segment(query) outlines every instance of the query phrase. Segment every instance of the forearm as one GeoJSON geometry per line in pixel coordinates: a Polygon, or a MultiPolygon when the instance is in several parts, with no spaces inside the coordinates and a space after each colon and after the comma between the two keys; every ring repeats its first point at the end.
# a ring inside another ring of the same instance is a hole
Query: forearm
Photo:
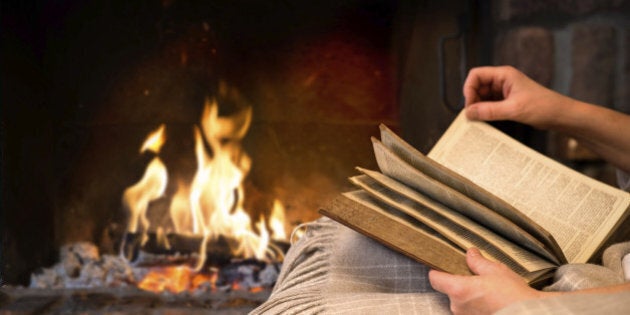
{"type": "Polygon", "coordinates": [[[537,300],[523,300],[517,303],[510,304],[492,314],[500,315],[527,314],[598,314],[630,314],[629,309],[628,300],[630,291],[629,284],[615,286],[605,287],[595,289],[565,292],[540,292],[544,294],[537,300]]]}
{"type": "Polygon", "coordinates": [[[563,291],[545,292],[541,292],[540,298],[545,298],[557,296],[561,295],[578,294],[598,294],[613,293],[625,291],[630,291],[630,282],[626,282],[621,284],[609,286],[592,288],[588,289],[573,291],[563,291]]]}
{"type": "Polygon", "coordinates": [[[562,111],[558,113],[556,123],[550,126],[549,129],[556,130],[564,133],[575,138],[578,142],[588,148],[613,165],[627,172],[630,172],[630,116],[604,107],[590,104],[567,98],[563,100],[562,111]]]}

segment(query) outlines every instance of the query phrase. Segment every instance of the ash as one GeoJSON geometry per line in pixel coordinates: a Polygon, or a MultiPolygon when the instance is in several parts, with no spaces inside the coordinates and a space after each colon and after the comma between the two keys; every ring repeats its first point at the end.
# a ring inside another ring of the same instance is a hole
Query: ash
{"type": "MultiPolygon", "coordinates": [[[[60,261],[51,267],[42,269],[31,275],[30,288],[51,289],[111,288],[136,288],[136,284],[156,265],[157,261],[168,263],[181,260],[178,255],[167,257],[156,257],[150,254],[146,255],[144,261],[145,265],[135,263],[131,263],[121,256],[109,255],[100,255],[97,246],[89,242],[80,242],[62,246],[60,250],[60,261]]],[[[275,283],[281,267],[281,263],[268,263],[250,259],[244,260],[233,260],[229,263],[218,268],[210,268],[219,274],[214,288],[209,284],[196,288],[193,294],[207,293],[213,291],[225,292],[234,290],[234,283],[238,284],[238,290],[248,290],[254,288],[271,288],[275,283]]]]}
{"type": "Polygon", "coordinates": [[[216,285],[219,291],[230,291],[234,284],[238,284],[241,290],[247,290],[258,287],[269,288],[273,286],[277,279],[281,265],[279,264],[271,264],[249,259],[245,260],[234,261],[228,265],[223,267],[220,269],[216,285]]]}
{"type": "Polygon", "coordinates": [[[60,250],[60,262],[49,268],[45,268],[38,272],[32,274],[29,287],[34,288],[49,288],[47,289],[110,287],[124,287],[135,284],[136,280],[132,268],[124,258],[118,256],[108,255],[100,255],[98,249],[94,244],[87,242],[80,242],[62,246],[60,250]]]}

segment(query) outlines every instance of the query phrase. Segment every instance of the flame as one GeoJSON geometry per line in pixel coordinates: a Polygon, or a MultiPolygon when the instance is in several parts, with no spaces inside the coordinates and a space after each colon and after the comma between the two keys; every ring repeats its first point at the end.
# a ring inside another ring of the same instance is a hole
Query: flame
{"type": "Polygon", "coordinates": [[[127,231],[134,233],[138,231],[148,231],[149,223],[146,214],[150,202],[157,199],[163,195],[166,188],[168,178],[166,168],[160,159],[157,157],[151,161],[146,170],[144,175],[140,181],[134,185],[126,189],[123,195],[123,203],[130,212],[130,217],[127,231]]]}
{"type": "MultiPolygon", "coordinates": [[[[177,190],[171,199],[169,212],[175,233],[202,236],[204,240],[199,249],[200,254],[195,271],[200,271],[205,262],[207,241],[222,236],[229,236],[232,255],[244,258],[256,258],[260,260],[276,259],[274,251],[270,249],[270,238],[275,240],[286,239],[284,209],[280,200],[275,200],[268,223],[263,216],[256,224],[255,231],[250,217],[243,207],[245,194],[243,183],[251,167],[251,159],[241,147],[241,142],[250,127],[252,119],[252,108],[247,107],[228,117],[220,116],[217,101],[206,100],[200,125],[194,127],[195,153],[197,168],[190,184],[183,181],[177,181],[177,190]],[[267,229],[267,223],[272,232],[267,229]]],[[[123,196],[124,203],[130,212],[128,232],[148,232],[149,226],[147,211],[151,202],[163,196],[168,182],[167,169],[157,155],[148,166],[142,179],[137,183],[126,190],[123,196]]],[[[148,288],[160,290],[178,290],[183,285],[167,282],[162,275],[166,272],[175,279],[180,277],[189,278],[184,268],[162,270],[150,276],[155,280],[143,280],[141,288],[148,288]]],[[[166,141],[164,124],[149,134],[139,152],[151,151],[157,154],[166,141]]]]}
{"type": "Polygon", "coordinates": [[[269,223],[270,227],[272,231],[272,239],[279,240],[286,240],[287,238],[285,227],[285,210],[283,205],[280,201],[276,199],[273,206],[269,223]]]}
{"type": "MultiPolygon", "coordinates": [[[[157,199],[163,195],[167,184],[168,178],[166,168],[159,157],[155,157],[150,163],[140,181],[131,187],[127,188],[123,194],[123,203],[130,213],[130,217],[127,231],[134,232],[138,231],[138,224],[140,224],[140,230],[147,231],[149,227],[149,222],[146,216],[147,209],[150,202],[157,199]]],[[[151,133],[140,148],[140,153],[149,150],[157,154],[165,141],[165,125],[162,124],[159,128],[151,133]]]]}
{"type": "Polygon", "coordinates": [[[156,130],[149,134],[147,138],[140,149],[140,153],[147,151],[151,151],[157,154],[166,140],[165,133],[165,124],[161,124],[156,130]]]}

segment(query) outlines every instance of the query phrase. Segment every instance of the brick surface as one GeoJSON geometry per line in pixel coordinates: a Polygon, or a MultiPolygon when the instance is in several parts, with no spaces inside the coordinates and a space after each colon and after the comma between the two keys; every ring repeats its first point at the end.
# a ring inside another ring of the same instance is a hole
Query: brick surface
{"type": "Polygon", "coordinates": [[[588,102],[610,107],[613,103],[614,97],[615,75],[615,71],[618,47],[617,42],[616,30],[613,26],[585,23],[581,23],[573,26],[572,44],[572,75],[570,87],[570,95],[575,98],[588,102]]]}
{"type": "Polygon", "coordinates": [[[534,17],[541,14],[551,15],[578,16],[602,12],[617,12],[621,10],[627,10],[630,5],[630,0],[496,0],[493,2],[495,19],[499,21],[507,21],[515,19],[521,19],[534,17]]]}
{"type": "Polygon", "coordinates": [[[554,61],[554,50],[553,35],[550,31],[540,27],[524,27],[509,31],[500,35],[497,41],[495,59],[495,64],[511,65],[519,69],[538,82],[546,86],[550,86],[553,77],[554,61]]]}
{"type": "Polygon", "coordinates": [[[528,17],[537,12],[552,11],[555,9],[554,1],[532,0],[495,0],[493,3],[495,19],[501,21],[506,21],[519,18],[528,17]]]}
{"type": "Polygon", "coordinates": [[[630,1],[626,0],[555,0],[552,2],[555,2],[559,11],[565,13],[575,15],[589,14],[592,13],[610,11],[615,11],[628,6],[630,3],[630,1]]]}

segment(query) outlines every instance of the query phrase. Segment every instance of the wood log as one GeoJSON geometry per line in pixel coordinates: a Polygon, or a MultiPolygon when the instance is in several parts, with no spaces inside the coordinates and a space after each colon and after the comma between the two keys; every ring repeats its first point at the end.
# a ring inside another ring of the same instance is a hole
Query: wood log
{"type": "MultiPolygon", "coordinates": [[[[165,255],[176,256],[184,260],[199,254],[203,240],[203,236],[172,233],[163,234],[154,232],[150,232],[146,234],[138,233],[127,233],[124,235],[121,247],[121,253],[128,261],[136,263],[141,251],[142,252],[154,255],[165,255]]],[[[234,237],[221,236],[207,240],[205,250],[207,265],[224,265],[235,259],[244,259],[244,257],[233,254],[234,249],[238,247],[239,241],[234,237]]],[[[269,246],[271,256],[271,260],[282,261],[284,255],[290,244],[280,241],[272,240],[269,246]]]]}

